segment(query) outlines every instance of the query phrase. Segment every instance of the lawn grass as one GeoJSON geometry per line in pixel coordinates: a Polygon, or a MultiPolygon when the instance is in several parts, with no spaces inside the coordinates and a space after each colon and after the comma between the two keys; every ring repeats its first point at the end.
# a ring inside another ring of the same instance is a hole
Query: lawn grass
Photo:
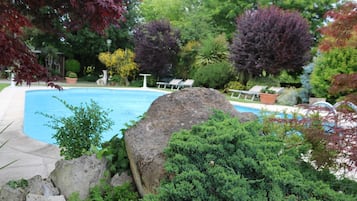
{"type": "Polygon", "coordinates": [[[0,83],[0,90],[1,92],[3,88],[4,89],[6,87],[10,86],[10,84],[2,83],[0,83]]]}

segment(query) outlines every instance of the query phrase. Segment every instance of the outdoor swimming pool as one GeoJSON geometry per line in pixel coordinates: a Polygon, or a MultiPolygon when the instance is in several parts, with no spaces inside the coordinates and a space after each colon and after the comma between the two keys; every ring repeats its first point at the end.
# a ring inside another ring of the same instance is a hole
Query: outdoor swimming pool
{"type": "MultiPolygon", "coordinates": [[[[121,134],[120,130],[126,126],[124,125],[132,120],[136,120],[148,110],[152,102],[160,96],[164,95],[165,92],[129,89],[109,89],[87,88],[74,88],[61,91],[51,89],[49,90],[35,90],[26,92],[25,101],[24,124],[24,133],[34,139],[51,144],[55,144],[55,140],[51,136],[56,132],[44,124],[51,120],[37,113],[42,112],[46,114],[55,115],[58,117],[68,116],[72,114],[66,107],[52,96],[56,96],[64,100],[71,105],[80,105],[80,103],[89,102],[91,99],[98,103],[103,109],[110,109],[113,111],[108,115],[115,123],[110,131],[103,134],[103,141],[106,141],[116,134],[121,134]]],[[[235,105],[236,109],[241,112],[252,112],[256,114],[260,112],[258,109],[243,107],[235,105]]]]}

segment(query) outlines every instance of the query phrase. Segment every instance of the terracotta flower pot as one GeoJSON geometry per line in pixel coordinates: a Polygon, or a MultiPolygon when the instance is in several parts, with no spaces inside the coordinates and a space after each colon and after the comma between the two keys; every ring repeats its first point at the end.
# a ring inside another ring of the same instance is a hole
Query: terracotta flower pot
{"type": "Polygon", "coordinates": [[[275,103],[277,99],[278,94],[271,94],[265,93],[261,93],[260,96],[260,102],[264,104],[275,104],[275,103]]]}
{"type": "Polygon", "coordinates": [[[65,77],[66,83],[69,84],[76,84],[77,83],[77,79],[79,78],[75,78],[65,77]]]}

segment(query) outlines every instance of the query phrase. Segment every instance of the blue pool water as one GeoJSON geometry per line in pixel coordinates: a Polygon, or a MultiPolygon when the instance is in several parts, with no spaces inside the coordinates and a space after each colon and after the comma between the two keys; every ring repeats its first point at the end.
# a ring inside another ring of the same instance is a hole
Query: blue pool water
{"type": "MultiPolygon", "coordinates": [[[[136,120],[148,110],[152,102],[160,96],[166,94],[163,92],[136,90],[99,89],[93,88],[81,88],[79,89],[67,89],[60,91],[52,89],[48,90],[36,90],[26,92],[25,102],[24,125],[24,133],[34,139],[51,144],[55,144],[55,140],[51,138],[55,131],[44,124],[51,120],[39,114],[39,112],[60,117],[71,115],[71,112],[61,103],[52,96],[56,96],[64,100],[71,105],[79,106],[82,103],[89,102],[91,99],[98,103],[104,110],[111,109],[109,116],[115,123],[112,127],[112,129],[103,134],[103,141],[107,141],[116,134],[121,135],[120,129],[125,128],[125,124],[130,122],[132,120],[136,120]]],[[[235,105],[236,109],[241,112],[252,112],[259,115],[260,110],[235,105]]]]}
{"type": "Polygon", "coordinates": [[[103,136],[103,141],[106,141],[116,134],[121,134],[120,130],[126,126],[124,125],[132,120],[136,120],[147,111],[153,101],[165,93],[161,92],[136,90],[96,89],[92,88],[83,88],[79,89],[67,89],[60,91],[52,89],[50,90],[39,90],[26,92],[25,102],[24,123],[24,133],[32,138],[45,142],[53,144],[56,142],[52,137],[54,130],[45,125],[50,120],[42,115],[38,114],[38,112],[42,112],[46,114],[55,115],[58,117],[68,116],[72,114],[66,107],[52,96],[56,96],[64,100],[71,105],[79,106],[82,103],[89,103],[91,99],[98,103],[104,110],[111,109],[109,116],[115,123],[110,131],[107,131],[103,136]]]}

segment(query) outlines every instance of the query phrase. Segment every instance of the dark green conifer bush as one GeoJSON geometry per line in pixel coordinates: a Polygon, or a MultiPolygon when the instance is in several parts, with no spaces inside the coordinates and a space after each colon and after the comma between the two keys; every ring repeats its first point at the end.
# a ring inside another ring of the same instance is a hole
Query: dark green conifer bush
{"type": "MultiPolygon", "coordinates": [[[[243,123],[221,112],[217,112],[206,122],[195,126],[190,130],[181,131],[173,134],[165,152],[167,159],[165,166],[168,176],[158,189],[158,195],[146,195],[143,200],[158,200],[162,201],[169,200],[218,200],[297,200],[356,200],[357,196],[345,193],[342,188],[332,187],[318,176],[312,177],[305,172],[316,175],[317,171],[309,164],[301,160],[301,153],[308,150],[306,146],[286,146],[287,138],[296,138],[296,135],[281,137],[274,134],[262,134],[262,124],[257,121],[243,123]]],[[[333,184],[338,185],[338,181],[333,184]]]]}

